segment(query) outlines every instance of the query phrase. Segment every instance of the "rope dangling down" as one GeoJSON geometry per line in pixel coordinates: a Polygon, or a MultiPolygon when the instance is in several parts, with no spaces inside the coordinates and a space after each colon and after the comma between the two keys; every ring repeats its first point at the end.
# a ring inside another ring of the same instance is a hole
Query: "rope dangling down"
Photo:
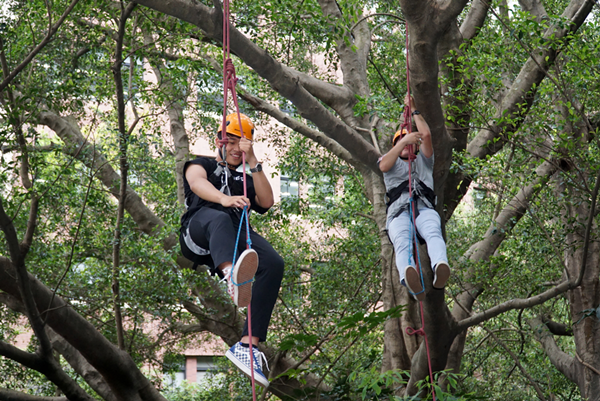
{"type": "MultiPolygon", "coordinates": [[[[409,181],[409,202],[410,224],[410,238],[413,242],[413,246],[409,248],[409,261],[414,260],[416,268],[420,276],[422,292],[425,290],[420,260],[418,245],[416,225],[416,209],[418,206],[414,200],[413,196],[412,163],[416,158],[415,151],[416,146],[412,145],[408,145],[409,155],[408,159],[409,181]],[[415,260],[413,253],[413,249],[417,256],[415,260]]],[[[421,328],[416,330],[411,327],[407,327],[405,331],[409,336],[420,335],[424,337],[427,356],[429,374],[433,401],[436,401],[433,376],[430,353],[427,335],[425,329],[424,309],[422,301],[419,301],[421,321],[421,328]]],[[[406,31],[406,74],[409,104],[405,105],[403,116],[403,122],[400,129],[406,129],[408,133],[411,133],[412,125],[412,115],[410,106],[411,96],[410,90],[409,57],[409,51],[408,28],[405,23],[406,31]]]]}
{"type": "MultiPolygon", "coordinates": [[[[245,137],[243,130],[238,102],[235,87],[237,83],[237,79],[233,62],[230,57],[230,37],[229,33],[230,23],[230,13],[229,0],[223,0],[223,87],[224,91],[223,102],[223,116],[221,128],[221,138],[219,142],[222,148],[222,157],[225,162],[227,169],[226,156],[226,145],[228,141],[226,133],[227,100],[228,92],[230,90],[238,118],[238,124],[240,128],[241,139],[245,137]]],[[[249,346],[251,379],[253,400],[256,401],[256,394],[254,372],[254,366],[252,335],[251,312],[250,303],[247,308],[249,346]]],[[[251,245],[248,216],[249,216],[248,206],[245,205],[240,220],[240,224],[235,244],[235,248],[230,276],[231,281],[237,253],[237,247],[244,218],[246,223],[247,249],[251,249],[251,245]]],[[[243,182],[244,197],[247,197],[246,167],[245,152],[242,152],[243,182]]],[[[233,283],[238,286],[248,283],[233,283]]]]}

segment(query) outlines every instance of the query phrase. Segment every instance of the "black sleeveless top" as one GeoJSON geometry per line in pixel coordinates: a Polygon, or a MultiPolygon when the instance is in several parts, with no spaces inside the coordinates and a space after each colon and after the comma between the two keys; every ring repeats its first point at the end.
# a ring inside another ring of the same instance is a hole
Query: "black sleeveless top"
{"type": "MultiPolygon", "coordinates": [[[[226,173],[225,168],[229,171],[227,182],[231,196],[244,196],[243,181],[243,173],[225,167],[221,165],[214,159],[206,157],[199,157],[185,163],[183,169],[183,180],[186,210],[181,219],[182,231],[186,228],[192,215],[203,207],[207,207],[226,212],[231,216],[232,222],[236,225],[239,223],[243,209],[230,207],[226,208],[219,204],[207,201],[197,196],[192,190],[186,178],[185,174],[188,167],[193,164],[201,165],[206,171],[209,182],[217,189],[220,190],[224,182],[224,177],[226,173]]],[[[251,204],[250,208],[261,214],[267,213],[268,209],[260,206],[256,203],[256,192],[254,186],[252,177],[246,173],[247,196],[251,204]]]]}

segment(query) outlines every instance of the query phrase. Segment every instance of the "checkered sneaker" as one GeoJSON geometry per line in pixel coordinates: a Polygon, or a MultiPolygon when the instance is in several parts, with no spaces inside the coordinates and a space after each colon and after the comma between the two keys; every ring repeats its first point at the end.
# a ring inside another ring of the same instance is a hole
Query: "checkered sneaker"
{"type": "Polygon", "coordinates": [[[228,292],[236,306],[241,307],[245,307],[249,305],[252,297],[252,284],[254,280],[254,276],[257,270],[258,264],[258,254],[252,249],[246,249],[239,257],[234,267],[226,277],[228,282],[228,292]]]}
{"type": "Polygon", "coordinates": [[[425,293],[421,281],[421,277],[419,273],[414,266],[408,266],[405,273],[405,282],[408,289],[411,294],[416,300],[421,301],[425,300],[425,293]]]}
{"type": "Polygon", "coordinates": [[[240,341],[231,347],[225,354],[227,358],[231,361],[245,374],[249,377],[251,377],[252,367],[254,371],[254,378],[259,384],[265,388],[269,386],[269,381],[262,371],[262,360],[264,360],[266,365],[267,360],[263,353],[259,351],[257,346],[252,346],[253,356],[253,362],[251,368],[250,359],[250,354],[249,347],[243,347],[240,341]]]}

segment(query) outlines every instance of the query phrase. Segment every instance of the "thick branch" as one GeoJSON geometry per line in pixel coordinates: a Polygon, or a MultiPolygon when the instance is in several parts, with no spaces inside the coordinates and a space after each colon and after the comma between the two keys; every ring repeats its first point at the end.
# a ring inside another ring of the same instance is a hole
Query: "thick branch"
{"type": "MultiPolygon", "coordinates": [[[[473,245],[463,256],[474,262],[479,262],[488,260],[497,250],[510,231],[519,221],[526,211],[530,200],[533,199],[542,188],[544,183],[556,172],[557,168],[553,161],[548,161],[543,163],[536,169],[537,177],[533,182],[518,192],[501,212],[485,234],[484,239],[473,245]]],[[[478,283],[471,283],[471,277],[475,276],[469,271],[466,276],[466,287],[464,292],[458,296],[458,302],[453,309],[452,313],[455,318],[459,320],[468,316],[475,301],[484,289],[478,283]]]]}
{"type": "Polygon", "coordinates": [[[0,355],[13,360],[28,368],[39,372],[46,376],[50,381],[56,385],[68,396],[70,400],[77,401],[93,401],[94,399],[87,394],[69,375],[65,373],[57,362],[52,356],[48,359],[38,354],[33,354],[23,351],[16,347],[0,340],[0,355]]]}
{"type": "MultiPolygon", "coordinates": [[[[336,38],[336,46],[344,81],[352,93],[362,96],[368,96],[370,92],[368,85],[367,74],[367,59],[370,49],[370,32],[365,20],[351,31],[349,26],[336,38]]],[[[343,16],[337,1],[333,0],[318,0],[325,17],[332,21],[334,20],[338,21],[342,20],[343,16]]]]}
{"type": "MultiPolygon", "coordinates": [[[[39,116],[39,123],[47,126],[54,131],[65,143],[64,151],[80,160],[89,168],[98,172],[98,177],[115,198],[119,199],[119,188],[120,176],[114,170],[104,156],[96,150],[95,146],[84,138],[75,122],[59,116],[51,112],[41,112],[39,116]]],[[[144,233],[152,235],[165,226],[164,222],[159,218],[147,207],[139,196],[131,188],[127,186],[127,196],[125,204],[125,208],[144,233]]],[[[176,235],[172,234],[164,240],[164,247],[169,250],[177,241],[176,235]]]]}
{"type": "MultiPolygon", "coordinates": [[[[106,401],[117,401],[114,395],[100,374],[83,358],[81,354],[70,345],[50,328],[46,325],[46,331],[54,349],[58,351],[65,358],[69,364],[88,384],[95,391],[106,401]]],[[[22,314],[26,313],[25,308],[21,302],[17,299],[5,292],[0,292],[0,302],[14,311],[22,314]]],[[[0,391],[0,399],[4,400],[0,391]]]]}
{"type": "Polygon", "coordinates": [[[85,359],[82,355],[63,338],[50,329],[48,329],[48,334],[52,342],[53,347],[61,354],[78,375],[80,375],[93,390],[101,396],[104,401],[117,401],[117,399],[107,383],[99,372],[89,363],[85,359]]]}
{"type": "Polygon", "coordinates": [[[540,22],[543,19],[548,19],[548,15],[542,2],[538,0],[519,0],[520,5],[523,10],[529,12],[536,17],[536,21],[540,22]]]}
{"type": "Polygon", "coordinates": [[[505,312],[512,310],[529,308],[543,303],[575,287],[571,281],[565,281],[560,284],[536,296],[524,299],[513,299],[498,305],[480,313],[475,314],[458,322],[457,329],[459,333],[466,329],[482,322],[488,320],[505,312]]]}
{"type": "MultiPolygon", "coordinates": [[[[340,143],[358,160],[379,174],[376,162],[380,155],[376,149],[352,128],[338,119],[300,84],[298,77],[286,70],[283,65],[275,60],[264,50],[260,48],[235,28],[231,26],[230,33],[231,51],[237,55],[250,67],[270,83],[275,90],[294,104],[303,117],[313,122],[321,132],[340,143]]],[[[136,2],[193,24],[197,26],[205,32],[207,36],[221,42],[222,36],[220,14],[217,10],[207,7],[198,2],[192,3],[182,0],[174,0],[170,2],[164,2],[160,0],[137,0],[136,2]]]]}
{"type": "Polygon", "coordinates": [[[476,36],[486,19],[490,6],[490,2],[485,0],[474,0],[472,3],[467,16],[459,28],[464,41],[470,41],[476,36]]]}
{"type": "Polygon", "coordinates": [[[307,91],[333,109],[340,115],[346,114],[343,112],[356,101],[353,93],[346,87],[332,84],[318,79],[312,76],[296,70],[287,66],[283,66],[283,69],[296,79],[307,91]]]}
{"type": "Polygon", "coordinates": [[[551,362],[557,369],[574,383],[578,383],[579,379],[578,380],[575,366],[576,362],[575,359],[564,352],[560,349],[546,326],[539,316],[530,320],[529,324],[537,341],[541,344],[545,352],[548,356],[551,362]]]}
{"type": "Polygon", "coordinates": [[[2,200],[0,198],[0,227],[4,233],[10,254],[10,262],[16,274],[18,294],[27,311],[27,316],[34,332],[40,343],[40,348],[43,356],[47,359],[51,358],[52,351],[50,342],[45,334],[44,327],[44,323],[38,311],[34,300],[34,296],[31,288],[24,260],[24,255],[22,255],[15,228],[11,220],[5,211],[2,200]]]}
{"type": "Polygon", "coordinates": [[[237,93],[257,110],[261,111],[269,115],[288,127],[297,132],[312,140],[325,148],[341,159],[345,161],[359,169],[365,168],[356,159],[338,143],[320,132],[311,128],[295,119],[291,117],[286,113],[260,98],[254,96],[240,89],[237,93]]]}
{"type": "Polygon", "coordinates": [[[573,330],[571,326],[553,321],[546,317],[542,317],[542,321],[547,327],[550,332],[555,335],[562,336],[573,336],[573,330]]]}
{"type": "MultiPolygon", "coordinates": [[[[92,324],[87,321],[63,301],[60,297],[54,296],[53,292],[29,274],[29,280],[36,305],[50,305],[50,309],[45,311],[46,321],[49,326],[81,353],[88,362],[97,369],[118,397],[130,401],[157,400],[165,401],[148,380],[140,371],[129,355],[116,347],[94,328],[92,324]]],[[[8,293],[19,300],[21,299],[17,284],[14,277],[14,271],[6,259],[0,259],[0,290],[8,293]]]]}
{"type": "Polygon", "coordinates": [[[463,255],[473,261],[484,261],[489,259],[495,252],[511,230],[518,222],[527,210],[530,200],[534,198],[548,180],[558,169],[557,165],[553,162],[546,162],[541,164],[536,170],[537,177],[528,185],[520,190],[511,200],[498,216],[494,222],[488,229],[483,240],[475,244],[463,255]]]}
{"type": "MultiPolygon", "coordinates": [[[[487,128],[480,130],[477,136],[468,144],[467,151],[472,157],[481,158],[494,154],[502,148],[507,138],[502,135],[507,131],[516,132],[519,128],[533,102],[538,85],[546,76],[549,67],[553,65],[560,48],[552,47],[555,45],[550,44],[534,51],[523,66],[520,72],[507,94],[503,99],[494,117],[489,123],[487,128]]],[[[571,33],[577,31],[593,8],[594,2],[589,0],[572,0],[563,13],[562,17],[570,20],[571,24],[556,24],[547,29],[543,37],[554,39],[548,43],[554,43],[565,38],[571,33]]]]}
{"type": "Polygon", "coordinates": [[[48,397],[32,395],[5,388],[0,388],[0,399],[4,401],[69,401],[67,397],[48,397]]]}

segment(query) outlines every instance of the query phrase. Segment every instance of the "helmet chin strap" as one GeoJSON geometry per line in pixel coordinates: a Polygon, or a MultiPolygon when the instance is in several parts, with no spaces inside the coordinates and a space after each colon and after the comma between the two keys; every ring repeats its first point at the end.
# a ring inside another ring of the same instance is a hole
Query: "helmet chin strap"
{"type": "Polygon", "coordinates": [[[238,168],[242,163],[240,163],[237,165],[232,165],[226,161],[226,150],[224,145],[223,147],[218,149],[218,153],[222,163],[223,163],[228,167],[233,168],[234,170],[238,168]]]}

